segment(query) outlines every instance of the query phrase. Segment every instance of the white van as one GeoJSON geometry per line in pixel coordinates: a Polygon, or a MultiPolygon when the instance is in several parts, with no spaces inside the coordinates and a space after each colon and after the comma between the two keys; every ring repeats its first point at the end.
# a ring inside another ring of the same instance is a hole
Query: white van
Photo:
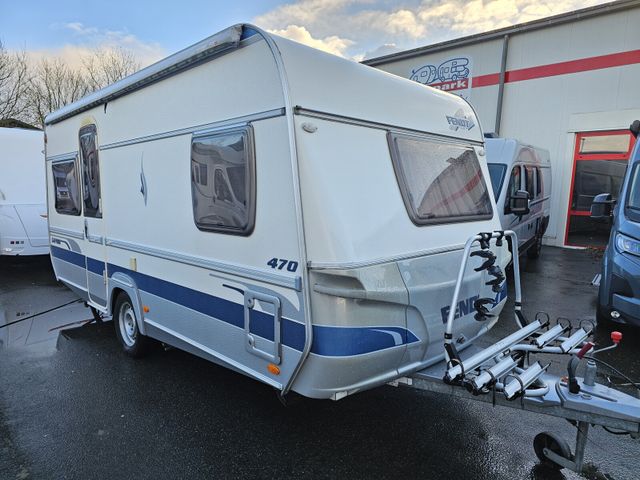
{"type": "Polygon", "coordinates": [[[42,166],[43,160],[44,137],[42,131],[17,128],[0,128],[0,255],[43,255],[49,253],[45,182],[45,174],[42,166]]]}
{"type": "Polygon", "coordinates": [[[502,228],[515,231],[518,237],[520,254],[527,253],[529,258],[537,258],[541,252],[543,237],[549,224],[551,183],[551,169],[549,151],[525,144],[515,139],[494,137],[488,134],[485,143],[488,165],[493,191],[501,221],[502,228]],[[518,197],[526,197],[529,201],[528,208],[521,212],[513,209],[513,201],[518,197]]]}
{"type": "MultiPolygon", "coordinates": [[[[385,383],[443,357],[442,338],[465,242],[472,234],[500,229],[484,157],[483,139],[474,110],[461,98],[266,33],[243,24],[224,31],[46,117],[48,197],[52,259],[56,276],[101,313],[114,315],[117,334],[128,354],[139,355],[150,337],[194,353],[263,381],[286,393],[290,389],[314,398],[334,398],[385,383]]],[[[490,297],[488,309],[498,314],[506,299],[506,282],[484,270],[467,274],[454,309],[459,346],[487,330],[497,319],[476,321],[475,301],[490,297]]],[[[495,268],[504,267],[511,258],[505,245],[496,249],[495,268]]]]}

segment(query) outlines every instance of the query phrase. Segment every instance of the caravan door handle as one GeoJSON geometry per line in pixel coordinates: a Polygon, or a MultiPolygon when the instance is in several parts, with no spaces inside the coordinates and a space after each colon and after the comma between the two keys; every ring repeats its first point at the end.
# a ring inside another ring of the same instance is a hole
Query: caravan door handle
{"type": "Polygon", "coordinates": [[[88,239],[89,236],[88,231],[88,222],[86,218],[84,221],[84,229],[85,239],[88,239]]]}

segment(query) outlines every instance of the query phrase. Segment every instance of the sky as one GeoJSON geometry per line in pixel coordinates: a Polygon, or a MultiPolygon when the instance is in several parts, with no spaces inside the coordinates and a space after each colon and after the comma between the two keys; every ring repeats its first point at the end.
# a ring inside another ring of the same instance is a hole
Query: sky
{"type": "Polygon", "coordinates": [[[184,0],[180,1],[114,0],[103,2],[84,0],[0,0],[0,40],[8,50],[24,50],[33,58],[58,56],[72,64],[84,53],[97,48],[124,48],[133,52],[140,63],[145,66],[236,23],[249,22],[278,34],[343,57],[360,60],[486,31],[582,8],[605,2],[598,0],[361,0],[249,0],[227,1],[184,0]]]}

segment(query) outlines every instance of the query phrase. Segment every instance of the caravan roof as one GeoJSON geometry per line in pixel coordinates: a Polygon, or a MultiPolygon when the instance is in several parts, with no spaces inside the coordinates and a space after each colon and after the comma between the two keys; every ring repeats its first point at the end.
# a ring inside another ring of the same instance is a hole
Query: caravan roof
{"type": "MultiPolygon", "coordinates": [[[[320,51],[263,31],[251,25],[239,24],[222,31],[200,42],[59,110],[47,116],[45,124],[53,124],[99,105],[104,105],[175,74],[235,50],[248,43],[262,39],[274,43],[281,56],[270,60],[277,64],[284,90],[288,93],[291,107],[320,114],[326,112],[356,121],[364,118],[370,123],[378,123],[384,125],[401,125],[406,129],[462,138],[482,143],[482,134],[479,128],[472,128],[479,123],[471,106],[463,99],[409,80],[401,78],[362,64],[320,51]],[[415,100],[418,90],[425,102],[419,104],[415,100]],[[428,105],[429,115],[425,114],[428,105]]],[[[261,81],[266,82],[273,81],[268,75],[261,81]]]]}

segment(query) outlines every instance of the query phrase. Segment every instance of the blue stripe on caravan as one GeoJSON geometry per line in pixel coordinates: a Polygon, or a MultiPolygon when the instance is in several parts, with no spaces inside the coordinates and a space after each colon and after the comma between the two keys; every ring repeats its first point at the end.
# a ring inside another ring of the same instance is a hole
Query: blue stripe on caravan
{"type": "MultiPolygon", "coordinates": [[[[364,354],[392,347],[415,342],[419,340],[413,333],[401,327],[384,326],[380,327],[342,327],[313,325],[314,338],[311,352],[322,356],[350,356],[364,354]]],[[[136,283],[139,289],[146,292],[201,313],[239,328],[244,328],[244,305],[195,290],[113,264],[107,264],[109,277],[118,271],[129,275],[136,283]]],[[[282,344],[299,351],[303,350],[305,337],[305,328],[303,324],[283,317],[281,327],[282,344]]],[[[274,334],[273,315],[253,310],[251,317],[250,332],[273,342],[274,334]]],[[[52,245],[52,255],[68,262],[84,267],[85,256],[52,245]]],[[[103,263],[88,257],[89,264],[100,270],[96,272],[102,275],[103,263]]]]}
{"type": "MultiPolygon", "coordinates": [[[[116,265],[108,264],[109,276],[117,272],[121,272],[130,276],[141,290],[181,305],[239,328],[244,328],[244,305],[198,291],[116,265]]],[[[304,325],[283,317],[281,327],[282,343],[297,350],[303,350],[305,333],[304,325]]],[[[274,328],[273,315],[257,311],[253,311],[251,316],[250,331],[261,337],[273,341],[274,335],[274,328]]]]}
{"type": "Polygon", "coordinates": [[[81,267],[85,269],[85,256],[81,254],[55,246],[51,245],[51,254],[57,258],[81,267]]]}
{"type": "Polygon", "coordinates": [[[105,264],[103,261],[99,261],[90,257],[85,257],[87,261],[87,269],[91,272],[99,275],[103,275],[103,272],[105,268],[105,264]]]}
{"type": "Polygon", "coordinates": [[[413,333],[401,327],[338,327],[318,326],[314,325],[313,330],[314,335],[312,349],[313,353],[326,356],[350,356],[368,353],[404,344],[412,343],[419,340],[413,333]]]}
{"type": "Polygon", "coordinates": [[[57,258],[89,270],[91,272],[102,276],[105,267],[105,263],[89,257],[85,257],[84,255],[52,245],[51,250],[52,254],[57,258]]]}

